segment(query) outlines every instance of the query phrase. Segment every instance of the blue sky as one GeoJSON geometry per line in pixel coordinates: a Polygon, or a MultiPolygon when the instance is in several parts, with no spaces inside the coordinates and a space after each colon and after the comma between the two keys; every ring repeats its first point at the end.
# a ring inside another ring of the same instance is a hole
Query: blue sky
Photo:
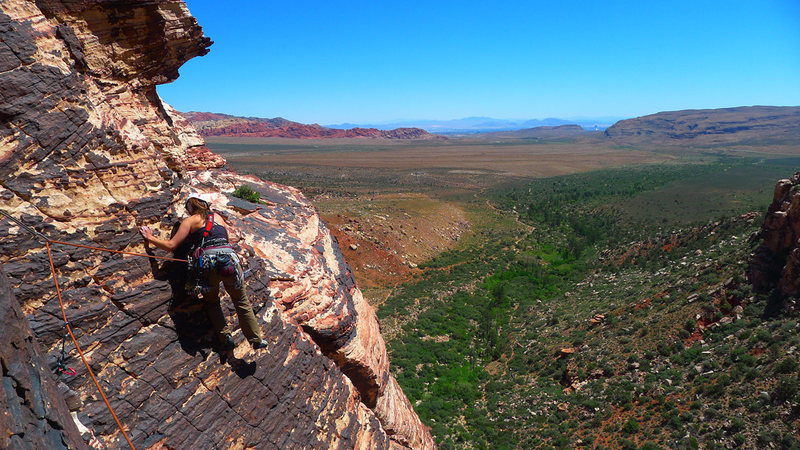
{"type": "Polygon", "coordinates": [[[399,119],[452,119],[478,115],[509,119],[601,117],[633,117],[666,110],[754,105],[800,105],[800,0],[655,1],[436,1],[249,1],[187,0],[188,7],[214,43],[208,55],[191,60],[181,68],[178,81],[158,87],[162,97],[178,109],[216,112],[259,117],[281,117],[305,123],[381,122],[399,119]]]}

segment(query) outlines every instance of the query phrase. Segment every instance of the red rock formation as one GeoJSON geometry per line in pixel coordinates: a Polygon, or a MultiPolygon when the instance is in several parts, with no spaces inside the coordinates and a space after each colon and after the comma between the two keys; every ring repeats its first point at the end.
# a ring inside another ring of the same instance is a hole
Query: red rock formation
{"type": "MultiPolygon", "coordinates": [[[[70,321],[92,367],[137,447],[380,448],[398,447],[431,448],[434,443],[390,373],[385,347],[373,309],[365,302],[336,243],[310,203],[297,190],[226,171],[224,159],[208,151],[194,129],[157,96],[154,85],[175,79],[179,66],[192,57],[205,54],[210,43],[181,1],[5,0],[0,7],[0,207],[52,239],[119,250],[144,251],[136,225],[151,225],[163,236],[184,213],[182,203],[191,190],[208,193],[216,209],[227,218],[248,267],[247,288],[270,347],[253,352],[237,330],[235,360],[226,362],[209,348],[209,325],[195,303],[178,295],[181,284],[157,280],[180,273],[183,264],[150,264],[146,259],[55,245],[54,258],[70,321]],[[268,204],[255,206],[229,195],[241,183],[251,184],[268,204]],[[292,274],[296,282],[270,282],[270,273],[292,274]]],[[[43,244],[12,222],[0,220],[0,258],[22,311],[52,368],[64,331],[43,244]]],[[[58,375],[84,402],[77,416],[107,445],[116,449],[125,443],[84,369],[73,359],[78,376],[58,375]]],[[[18,415],[12,415],[10,427],[22,426],[18,415]]],[[[229,323],[236,323],[232,309],[226,301],[229,323]]],[[[59,418],[42,425],[56,431],[59,418]]],[[[60,438],[70,446],[70,429],[60,438]]],[[[2,346],[4,361],[10,351],[2,346]]]]}
{"type": "Polygon", "coordinates": [[[790,179],[782,179],[777,182],[774,193],[773,201],[769,207],[759,236],[764,240],[750,258],[750,279],[755,290],[764,292],[775,288],[783,298],[800,297],[800,172],[796,172],[790,179]]]}
{"type": "Polygon", "coordinates": [[[434,135],[418,128],[399,128],[391,130],[381,130],[374,128],[365,128],[339,129],[323,127],[317,124],[310,125],[294,122],[281,118],[268,119],[258,118],[249,118],[220,114],[201,112],[189,112],[183,114],[203,136],[254,137],[273,137],[307,139],[334,138],[375,138],[409,140],[426,139],[446,139],[445,137],[434,135]]]}

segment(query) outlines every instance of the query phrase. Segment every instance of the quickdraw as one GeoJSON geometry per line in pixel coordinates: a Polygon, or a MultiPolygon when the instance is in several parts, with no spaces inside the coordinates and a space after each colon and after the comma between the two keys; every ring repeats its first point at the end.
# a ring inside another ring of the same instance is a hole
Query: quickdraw
{"type": "MultiPolygon", "coordinates": [[[[70,376],[77,376],[77,372],[74,368],[66,366],[66,361],[68,357],[65,346],[66,346],[66,340],[69,336],[69,334],[65,333],[62,338],[61,353],[56,362],[56,370],[61,373],[70,376]]],[[[65,323],[65,327],[69,324],[65,323]]]]}
{"type": "Polygon", "coordinates": [[[77,372],[75,368],[69,367],[64,366],[59,363],[58,362],[57,370],[61,373],[71,376],[77,376],[77,372]]]}

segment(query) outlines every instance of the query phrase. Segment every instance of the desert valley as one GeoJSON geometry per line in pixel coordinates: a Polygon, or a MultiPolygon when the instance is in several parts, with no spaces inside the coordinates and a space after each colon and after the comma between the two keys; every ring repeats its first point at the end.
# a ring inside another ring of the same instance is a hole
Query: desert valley
{"type": "MultiPolygon", "coordinates": [[[[240,111],[232,105],[224,113],[173,106],[165,87],[215,47],[182,0],[3,0],[0,11],[0,448],[304,449],[719,448],[800,448],[800,106],[750,106],[654,110],[622,119],[492,119],[484,117],[329,126],[253,116],[251,107],[268,91],[278,106],[290,82],[208,83],[188,96],[213,104],[230,86],[247,88],[240,111]]],[[[414,39],[400,20],[380,11],[367,20],[338,4],[327,15],[289,5],[251,27],[236,1],[227,15],[210,8],[221,55],[246,45],[224,33],[244,31],[275,58],[294,54],[289,44],[307,41],[332,78],[309,83],[314,72],[276,63],[270,77],[297,77],[304,91],[287,95],[293,104],[325,105],[321,92],[344,92],[338,108],[370,110],[379,91],[423,101],[448,98],[450,86],[464,84],[468,98],[482,98],[484,90],[468,88],[472,72],[457,67],[458,81],[427,95],[415,95],[437,81],[430,70],[410,88],[396,72],[424,65],[427,46],[453,40],[453,62],[465,46],[460,39],[414,39]],[[377,44],[420,42],[409,65],[355,51],[392,30],[402,37],[377,44]],[[346,51],[318,52],[325,37],[276,32],[282,25],[333,33],[346,51]],[[350,77],[366,90],[366,101],[346,89],[350,77]],[[375,80],[391,80],[391,89],[368,89],[375,80]],[[261,34],[270,32],[274,41],[261,45],[261,34]],[[363,38],[361,28],[381,32],[363,38]]],[[[215,76],[246,75],[248,65],[272,59],[249,55],[203,70],[215,76]]],[[[473,33],[458,11],[447,11],[428,33],[455,24],[473,33]]],[[[487,26],[520,19],[480,8],[475,17],[487,26]]],[[[564,75],[544,63],[523,74],[547,73],[546,88],[564,75]]],[[[525,88],[505,92],[493,81],[488,98],[527,96],[525,88]]],[[[465,60],[493,57],[472,40],[465,60]]],[[[580,67],[615,55],[583,52],[580,67]]],[[[427,23],[414,7],[404,11],[421,27],[427,23]]],[[[569,90],[557,95],[557,106],[576,97],[569,90]]],[[[438,52],[431,66],[448,70],[438,52]]],[[[502,82],[515,79],[510,61],[502,82]]],[[[567,60],[548,54],[553,67],[567,60]]],[[[189,2],[205,13],[209,4],[189,2]]]]}
{"type": "Polygon", "coordinates": [[[246,133],[206,136],[208,148],[224,156],[236,171],[299,187],[311,199],[337,239],[367,299],[377,310],[398,380],[441,447],[658,447],[796,445],[797,394],[797,318],[782,307],[778,292],[751,292],[750,283],[760,262],[749,256],[763,240],[762,226],[778,179],[792,176],[800,164],[800,108],[753,108],[668,112],[617,123],[602,133],[567,126],[415,139],[261,137],[246,133]]]}

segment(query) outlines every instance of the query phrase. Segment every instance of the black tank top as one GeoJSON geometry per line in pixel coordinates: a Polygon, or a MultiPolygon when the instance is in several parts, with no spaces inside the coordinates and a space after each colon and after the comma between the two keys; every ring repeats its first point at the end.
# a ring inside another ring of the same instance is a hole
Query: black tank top
{"type": "Polygon", "coordinates": [[[208,234],[203,242],[203,236],[208,222],[204,222],[204,226],[190,234],[193,248],[194,247],[200,246],[202,242],[204,247],[218,246],[223,245],[228,245],[228,233],[224,226],[214,222],[208,234]]]}

